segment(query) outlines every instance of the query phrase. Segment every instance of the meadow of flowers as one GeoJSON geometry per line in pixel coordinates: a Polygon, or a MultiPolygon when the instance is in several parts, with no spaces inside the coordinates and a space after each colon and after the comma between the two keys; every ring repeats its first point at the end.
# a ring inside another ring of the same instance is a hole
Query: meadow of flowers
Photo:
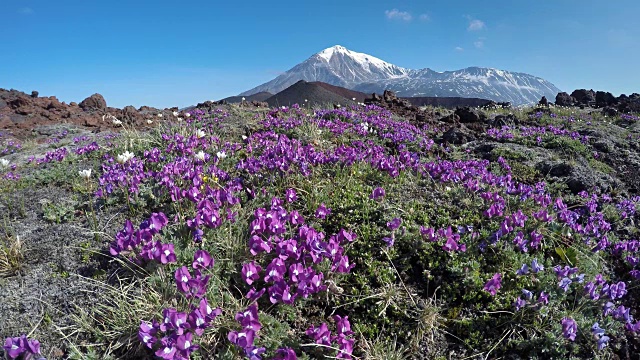
{"type": "MultiPolygon", "coordinates": [[[[597,189],[572,193],[565,185],[539,174],[533,177],[514,172],[526,153],[487,160],[467,147],[441,143],[442,126],[410,124],[375,106],[321,110],[295,106],[239,115],[223,109],[208,113],[198,110],[180,114],[179,121],[155,119],[156,128],[147,134],[124,128],[119,137],[81,138],[19,164],[2,163],[3,192],[30,187],[39,166],[67,166],[68,187],[83,196],[82,218],[70,221],[95,232],[93,259],[101,259],[93,277],[78,276],[76,283],[99,283],[96,306],[72,309],[71,324],[54,328],[68,358],[255,359],[370,359],[613,358],[635,350],[640,332],[638,288],[640,277],[640,238],[637,227],[639,198],[622,191],[613,194],[597,189]],[[99,231],[108,219],[115,229],[99,231]],[[19,176],[21,169],[32,175],[19,176]]],[[[479,141],[509,142],[550,149],[569,142],[591,161],[607,161],[604,155],[594,157],[593,139],[584,130],[604,126],[599,120],[577,121],[573,118],[543,114],[531,117],[547,123],[533,126],[489,128],[479,141]]],[[[24,333],[5,334],[4,353],[7,358],[37,359],[48,352],[32,335],[53,332],[50,328],[24,326],[24,333]]],[[[60,133],[47,144],[52,147],[68,134],[60,133]]],[[[21,147],[12,143],[6,148],[19,153],[21,147]]]]}

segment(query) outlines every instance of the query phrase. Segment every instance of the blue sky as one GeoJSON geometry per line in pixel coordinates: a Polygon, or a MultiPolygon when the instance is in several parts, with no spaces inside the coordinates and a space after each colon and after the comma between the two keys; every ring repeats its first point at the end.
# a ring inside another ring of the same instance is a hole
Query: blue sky
{"type": "Polygon", "coordinates": [[[1,0],[0,5],[0,88],[13,88],[27,92],[38,90],[41,95],[53,95],[66,102],[79,101],[96,92],[103,94],[109,106],[146,105],[161,107],[184,106],[237,94],[269,80],[325,48],[338,44],[355,51],[367,53],[402,67],[429,68],[440,71],[479,66],[530,73],[547,79],[566,92],[580,87],[611,91],[615,94],[640,92],[640,72],[637,63],[640,58],[640,0],[595,1],[589,0],[523,1],[516,0],[492,1],[379,1],[375,0],[271,1],[156,1],[116,0],[107,1],[49,0],[1,0]]]}

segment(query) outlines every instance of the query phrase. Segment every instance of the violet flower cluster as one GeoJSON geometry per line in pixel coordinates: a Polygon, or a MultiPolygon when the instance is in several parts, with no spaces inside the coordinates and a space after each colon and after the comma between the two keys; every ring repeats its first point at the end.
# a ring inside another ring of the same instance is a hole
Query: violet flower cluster
{"type": "Polygon", "coordinates": [[[26,360],[47,360],[42,356],[40,354],[40,344],[38,340],[32,339],[28,339],[26,335],[22,335],[19,337],[9,337],[5,339],[3,348],[9,359],[16,359],[20,358],[26,360]]]}
{"type": "Polygon", "coordinates": [[[326,323],[323,323],[317,327],[312,325],[305,333],[314,340],[318,344],[327,347],[337,347],[338,353],[335,358],[340,359],[352,359],[353,346],[355,341],[354,339],[349,337],[353,334],[347,316],[342,317],[335,314],[333,318],[336,324],[336,335],[332,335],[326,323]]]}

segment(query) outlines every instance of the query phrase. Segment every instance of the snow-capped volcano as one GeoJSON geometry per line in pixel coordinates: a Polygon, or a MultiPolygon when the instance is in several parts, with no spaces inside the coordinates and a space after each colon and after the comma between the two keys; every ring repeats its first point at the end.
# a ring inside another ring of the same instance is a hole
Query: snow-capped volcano
{"type": "Polygon", "coordinates": [[[541,97],[554,98],[560,90],[546,80],[527,74],[487,68],[472,67],[454,71],[438,72],[427,68],[416,70],[399,67],[367,54],[352,51],[340,45],[337,45],[323,50],[270,81],[239,95],[247,96],[260,92],[278,93],[300,80],[325,82],[334,85],[369,93],[375,92],[380,93],[387,89],[395,91],[398,96],[407,97],[421,96],[460,97],[472,97],[489,99],[497,101],[508,101],[515,105],[526,104],[537,102],[541,97]]]}

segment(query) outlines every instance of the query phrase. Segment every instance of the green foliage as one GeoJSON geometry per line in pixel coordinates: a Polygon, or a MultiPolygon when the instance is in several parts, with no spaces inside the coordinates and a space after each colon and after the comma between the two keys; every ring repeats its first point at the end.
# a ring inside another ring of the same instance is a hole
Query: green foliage
{"type": "Polygon", "coordinates": [[[46,200],[42,205],[43,216],[47,221],[59,224],[67,222],[72,221],[75,215],[75,207],[71,204],[67,202],[58,203],[46,200]]]}
{"type": "Polygon", "coordinates": [[[587,158],[591,158],[591,152],[587,146],[576,139],[576,140],[561,136],[552,136],[544,141],[544,147],[552,149],[557,149],[561,150],[566,153],[572,155],[578,155],[587,158]]]}

